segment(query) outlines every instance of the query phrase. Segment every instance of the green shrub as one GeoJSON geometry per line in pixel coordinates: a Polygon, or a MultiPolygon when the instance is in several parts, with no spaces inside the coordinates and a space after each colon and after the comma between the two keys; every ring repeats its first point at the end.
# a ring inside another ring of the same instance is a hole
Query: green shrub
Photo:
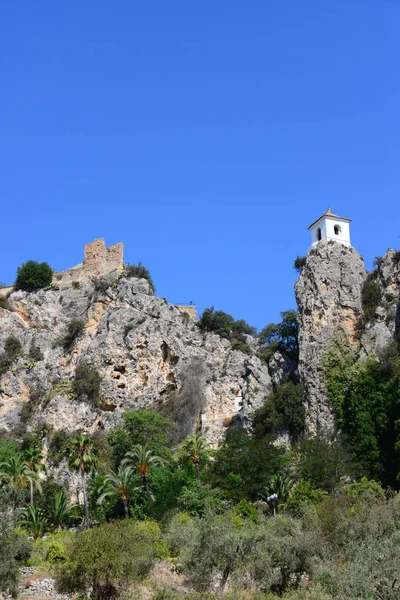
{"type": "Polygon", "coordinates": [[[19,562],[21,556],[29,557],[31,544],[25,535],[19,535],[15,530],[13,521],[8,511],[4,511],[4,505],[1,509],[2,517],[0,521],[0,591],[16,597],[18,585],[20,579],[19,562]]]}
{"type": "Polygon", "coordinates": [[[361,300],[363,312],[363,320],[365,324],[374,320],[376,311],[381,301],[381,292],[380,287],[377,281],[378,273],[378,269],[368,274],[362,286],[361,293],[361,300]]]}
{"type": "Polygon", "coordinates": [[[6,338],[5,342],[4,347],[5,354],[7,359],[13,362],[21,355],[22,345],[19,339],[15,335],[11,335],[6,338]]]}
{"type": "Polygon", "coordinates": [[[30,259],[20,267],[18,267],[17,274],[17,278],[14,286],[16,290],[23,290],[29,292],[48,287],[52,281],[53,272],[50,266],[45,262],[39,263],[30,259]]]}
{"type": "Polygon", "coordinates": [[[324,496],[324,492],[318,489],[314,489],[308,481],[302,480],[294,487],[284,506],[284,509],[291,514],[298,517],[304,513],[308,506],[313,506],[319,504],[322,500],[324,496]]]}
{"type": "Polygon", "coordinates": [[[50,545],[47,552],[47,561],[48,561],[52,563],[63,561],[66,559],[66,554],[64,546],[58,542],[54,541],[50,545]]]}
{"type": "Polygon", "coordinates": [[[65,352],[71,351],[74,345],[78,338],[82,336],[85,327],[85,323],[82,319],[74,318],[68,323],[67,330],[61,341],[61,343],[65,352]]]}
{"type": "Polygon", "coordinates": [[[98,406],[100,397],[100,387],[102,378],[99,372],[88,364],[80,364],[76,367],[74,380],[72,382],[72,391],[76,397],[86,396],[89,401],[95,406],[98,406]]]}
{"type": "Polygon", "coordinates": [[[95,291],[102,295],[106,293],[106,292],[112,284],[112,283],[113,282],[106,278],[97,278],[92,280],[94,287],[95,291]]]}
{"type": "Polygon", "coordinates": [[[305,264],[306,264],[307,258],[306,256],[303,257],[297,256],[294,262],[293,268],[298,272],[301,273],[302,270],[305,264]]]}
{"type": "Polygon", "coordinates": [[[129,278],[133,277],[138,278],[142,278],[147,280],[154,295],[156,290],[152,279],[148,269],[140,262],[136,265],[127,263],[124,267],[125,275],[129,278]]]}
{"type": "Polygon", "coordinates": [[[43,360],[44,356],[40,348],[36,346],[32,343],[30,347],[28,357],[29,355],[29,359],[35,362],[39,362],[43,360]]]}
{"type": "Polygon", "coordinates": [[[221,337],[229,340],[232,345],[232,349],[237,350],[250,355],[252,351],[246,340],[246,335],[256,336],[256,328],[252,327],[244,320],[235,320],[231,315],[220,310],[216,311],[212,305],[211,307],[204,310],[197,324],[200,330],[205,333],[210,332],[216,333],[221,337]]]}
{"type": "Polygon", "coordinates": [[[277,350],[285,354],[290,358],[297,362],[299,353],[298,340],[298,324],[296,311],[291,310],[281,312],[282,321],[279,323],[271,323],[262,329],[258,337],[258,341],[260,345],[260,349],[258,353],[259,357],[267,362],[269,361],[271,357],[277,350]]]}
{"type": "Polygon", "coordinates": [[[55,431],[51,433],[49,441],[49,448],[48,457],[51,462],[56,468],[66,456],[68,452],[69,445],[71,438],[64,430],[60,429],[55,431]]]}
{"type": "Polygon", "coordinates": [[[78,533],[67,550],[67,560],[58,567],[57,576],[57,582],[60,591],[69,592],[77,591],[85,593],[92,587],[91,597],[95,600],[118,598],[119,594],[118,586],[126,586],[147,576],[153,564],[156,553],[151,532],[141,530],[138,523],[131,520],[126,519],[119,522],[109,523],[78,533]]]}
{"type": "Polygon", "coordinates": [[[284,431],[288,432],[294,443],[303,432],[305,425],[305,412],[300,385],[288,382],[281,385],[274,394],[270,395],[264,405],[259,409],[255,411],[252,422],[253,433],[256,437],[260,438],[272,433],[278,434],[284,431]]]}

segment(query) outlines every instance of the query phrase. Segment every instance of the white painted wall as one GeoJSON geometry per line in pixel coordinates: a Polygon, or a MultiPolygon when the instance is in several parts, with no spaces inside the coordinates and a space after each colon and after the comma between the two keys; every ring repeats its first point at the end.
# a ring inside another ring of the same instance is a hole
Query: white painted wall
{"type": "Polygon", "coordinates": [[[321,239],[326,239],[335,241],[343,244],[349,247],[351,246],[350,239],[350,223],[342,220],[329,217],[325,217],[317,222],[311,230],[312,245],[318,244],[317,232],[319,227],[321,230],[321,239]],[[339,235],[335,235],[334,226],[336,225],[340,226],[340,231],[339,235]]]}

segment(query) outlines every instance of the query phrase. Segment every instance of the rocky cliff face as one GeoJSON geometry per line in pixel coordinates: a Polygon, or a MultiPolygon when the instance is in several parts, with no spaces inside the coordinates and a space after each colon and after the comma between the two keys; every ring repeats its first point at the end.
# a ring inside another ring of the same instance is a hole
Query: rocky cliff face
{"type": "Polygon", "coordinates": [[[361,298],[361,290],[366,274],[363,260],[356,250],[335,242],[320,241],[310,252],[295,287],[299,322],[299,373],[307,404],[307,426],[311,434],[320,431],[332,431],[334,427],[334,416],[328,404],[321,376],[320,367],[321,359],[330,345],[335,334],[342,331],[353,347],[357,347],[356,324],[362,313],[361,298]]]}
{"type": "Polygon", "coordinates": [[[366,321],[363,311],[363,285],[367,276],[362,258],[354,248],[348,248],[338,243],[321,240],[310,252],[295,287],[299,321],[299,373],[307,406],[307,428],[310,433],[316,433],[320,431],[333,432],[335,427],[334,416],[328,404],[321,375],[321,360],[336,336],[340,333],[346,337],[356,356],[365,359],[371,356],[379,357],[379,352],[400,330],[400,261],[395,250],[389,250],[378,262],[375,280],[379,288],[380,299],[373,313],[372,318],[366,321]],[[358,327],[363,320],[363,328],[358,327]]]}
{"type": "Polygon", "coordinates": [[[22,354],[0,378],[0,431],[14,431],[21,425],[21,413],[27,421],[28,430],[44,423],[69,432],[81,431],[92,432],[99,428],[107,430],[119,422],[122,413],[125,409],[170,407],[184,436],[198,428],[213,443],[217,442],[229,424],[246,420],[253,410],[261,405],[274,386],[284,380],[290,367],[278,353],[272,361],[270,369],[256,357],[233,351],[229,342],[213,334],[203,335],[192,320],[166,301],[151,294],[147,280],[131,278],[122,280],[103,291],[98,291],[93,283],[88,282],[58,290],[42,290],[35,293],[13,292],[8,300],[8,310],[0,308],[0,350],[10,334],[16,336],[22,344],[22,354]],[[98,370],[102,377],[100,402],[97,408],[85,397],[75,397],[71,390],[71,384],[77,365],[82,363],[98,370]],[[69,351],[65,351],[60,343],[71,320],[79,318],[85,322],[84,332],[69,351]],[[38,358],[32,360],[29,355],[31,348],[39,349],[38,358]]]}

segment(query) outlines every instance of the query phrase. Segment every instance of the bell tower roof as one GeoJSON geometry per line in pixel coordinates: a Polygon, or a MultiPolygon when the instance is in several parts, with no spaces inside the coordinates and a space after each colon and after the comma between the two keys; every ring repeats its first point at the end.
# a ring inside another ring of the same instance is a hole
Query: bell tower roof
{"type": "Polygon", "coordinates": [[[351,221],[352,220],[346,217],[343,217],[336,215],[331,211],[330,207],[328,207],[327,211],[310,225],[308,228],[309,230],[315,226],[319,221],[325,218],[329,218],[344,222],[350,223],[351,221]]]}

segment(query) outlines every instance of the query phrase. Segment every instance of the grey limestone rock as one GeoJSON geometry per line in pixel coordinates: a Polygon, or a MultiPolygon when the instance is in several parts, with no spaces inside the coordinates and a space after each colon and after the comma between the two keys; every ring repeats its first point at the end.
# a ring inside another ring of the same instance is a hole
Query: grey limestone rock
{"type": "Polygon", "coordinates": [[[362,313],[361,302],[361,290],[366,274],[363,260],[355,249],[338,243],[324,240],[311,249],[295,287],[299,322],[299,374],[307,404],[307,427],[309,432],[314,434],[320,431],[332,431],[334,427],[334,416],[327,401],[320,370],[321,359],[337,333],[341,330],[354,348],[358,346],[356,326],[362,313]]]}
{"type": "Polygon", "coordinates": [[[93,433],[100,428],[107,431],[118,423],[125,409],[166,407],[172,400],[178,404],[185,434],[188,427],[205,434],[211,443],[217,443],[223,434],[226,426],[233,421],[246,422],[253,410],[259,408],[280,380],[286,379],[288,366],[283,358],[276,355],[272,375],[267,366],[257,358],[232,349],[229,342],[213,334],[203,335],[193,321],[164,299],[152,296],[147,280],[123,277],[105,289],[89,281],[56,290],[42,290],[35,293],[15,292],[8,299],[9,310],[0,309],[0,352],[8,335],[15,334],[22,343],[22,355],[0,379],[0,430],[13,431],[20,425],[22,407],[30,406],[28,425],[31,429],[43,424],[72,433],[79,431],[93,433]],[[102,376],[100,405],[95,407],[86,397],[74,398],[70,388],[77,364],[85,363],[99,371],[102,376]],[[77,318],[85,321],[84,331],[69,352],[64,351],[61,341],[71,320],[77,318]],[[40,349],[43,359],[32,363],[28,356],[32,345],[40,349]]]}

